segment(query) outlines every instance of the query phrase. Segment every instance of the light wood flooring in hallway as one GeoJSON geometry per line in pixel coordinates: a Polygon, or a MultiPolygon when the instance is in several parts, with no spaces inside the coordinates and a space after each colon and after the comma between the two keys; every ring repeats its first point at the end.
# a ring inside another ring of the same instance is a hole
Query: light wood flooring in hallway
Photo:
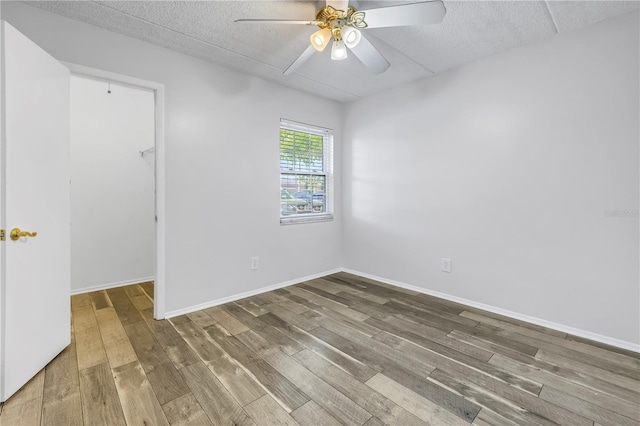
{"type": "Polygon", "coordinates": [[[465,425],[640,425],[640,356],[635,353],[349,274],[340,273],[163,321],[153,320],[153,283],[147,283],[72,296],[72,344],[0,408],[0,425],[267,425],[465,425]]]}

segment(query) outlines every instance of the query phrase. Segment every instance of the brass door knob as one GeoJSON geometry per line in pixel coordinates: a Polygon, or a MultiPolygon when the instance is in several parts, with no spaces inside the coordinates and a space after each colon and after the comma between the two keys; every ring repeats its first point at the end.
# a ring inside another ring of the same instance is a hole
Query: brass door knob
{"type": "Polygon", "coordinates": [[[13,228],[10,233],[10,236],[11,240],[15,241],[22,237],[35,237],[37,236],[37,232],[22,231],[18,228],[13,228]]]}

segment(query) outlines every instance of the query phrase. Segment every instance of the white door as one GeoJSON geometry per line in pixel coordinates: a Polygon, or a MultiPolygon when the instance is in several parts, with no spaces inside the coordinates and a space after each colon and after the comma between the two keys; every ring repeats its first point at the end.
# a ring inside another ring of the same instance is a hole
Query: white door
{"type": "Polygon", "coordinates": [[[2,94],[4,103],[3,110],[2,150],[0,150],[0,202],[1,228],[5,230],[7,240],[0,242],[1,327],[0,400],[4,402],[70,343],[70,222],[69,133],[70,71],[7,23],[2,22],[4,56],[2,94]],[[23,236],[14,241],[10,235],[13,228],[38,233],[35,237],[23,236]]]}

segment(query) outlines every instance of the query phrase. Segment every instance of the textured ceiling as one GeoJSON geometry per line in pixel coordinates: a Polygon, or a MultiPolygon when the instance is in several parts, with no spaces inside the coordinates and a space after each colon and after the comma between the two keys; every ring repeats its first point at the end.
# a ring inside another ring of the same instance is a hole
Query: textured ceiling
{"type": "MultiPolygon", "coordinates": [[[[213,62],[288,86],[342,102],[348,102],[408,82],[426,77],[460,65],[522,45],[581,28],[607,18],[638,9],[640,1],[443,1],[448,12],[441,24],[364,30],[365,34],[392,65],[386,72],[376,75],[369,72],[352,53],[345,61],[331,61],[329,49],[315,55],[292,75],[282,76],[283,72],[309,44],[309,36],[316,27],[257,23],[233,23],[239,18],[313,19],[324,2],[306,1],[228,1],[62,1],[24,2],[30,5],[213,62]]],[[[412,1],[372,1],[360,0],[355,7],[364,9],[408,3],[412,1]]]]}

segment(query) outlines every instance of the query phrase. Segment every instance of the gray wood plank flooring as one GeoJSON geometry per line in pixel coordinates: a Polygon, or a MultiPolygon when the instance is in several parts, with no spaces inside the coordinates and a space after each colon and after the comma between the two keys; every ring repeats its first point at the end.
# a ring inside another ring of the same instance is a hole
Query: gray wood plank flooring
{"type": "Polygon", "coordinates": [[[343,272],[163,321],[152,320],[153,282],[72,296],[72,344],[0,408],[0,426],[121,424],[218,425],[319,425],[479,425],[619,425],[640,426],[640,354],[408,290],[343,272]]]}

